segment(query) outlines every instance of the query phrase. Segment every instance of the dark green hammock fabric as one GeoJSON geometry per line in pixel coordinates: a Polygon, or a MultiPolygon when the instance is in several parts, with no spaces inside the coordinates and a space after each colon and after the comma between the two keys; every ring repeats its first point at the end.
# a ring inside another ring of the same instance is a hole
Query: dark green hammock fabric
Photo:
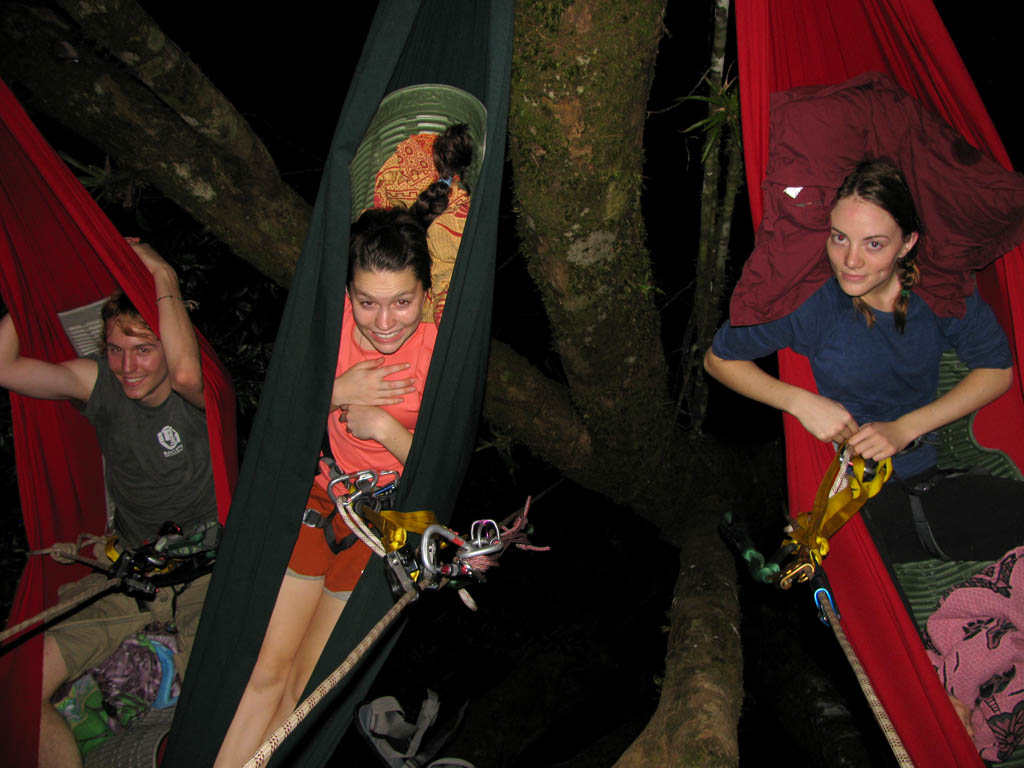
{"type": "MultiPolygon", "coordinates": [[[[338,349],[348,254],[350,191],[348,166],[382,97],[395,89],[419,83],[445,83],[473,93],[487,107],[487,152],[476,188],[425,389],[415,437],[400,488],[398,509],[433,509],[442,521],[448,521],[472,451],[484,382],[488,348],[498,210],[503,166],[512,39],[512,0],[430,0],[385,0],[378,8],[336,131],[308,233],[289,297],[244,463],[163,766],[186,768],[211,765],[255,661],[298,529],[298,521],[313,477],[327,413],[338,349]]],[[[271,765],[322,766],[328,760],[396,637],[393,632],[276,752],[271,765]]],[[[313,676],[313,685],[332,671],[392,604],[380,558],[373,558],[344,612],[313,676]]]]}

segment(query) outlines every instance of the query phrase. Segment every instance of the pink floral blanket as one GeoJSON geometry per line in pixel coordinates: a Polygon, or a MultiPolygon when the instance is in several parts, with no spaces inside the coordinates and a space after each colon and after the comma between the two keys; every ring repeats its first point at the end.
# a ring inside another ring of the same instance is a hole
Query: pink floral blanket
{"type": "Polygon", "coordinates": [[[983,759],[992,762],[1005,761],[1024,740],[1024,546],[1010,551],[1001,559],[977,575],[955,586],[943,599],[938,610],[928,621],[925,641],[928,654],[948,692],[970,709],[975,743],[983,759]]]}

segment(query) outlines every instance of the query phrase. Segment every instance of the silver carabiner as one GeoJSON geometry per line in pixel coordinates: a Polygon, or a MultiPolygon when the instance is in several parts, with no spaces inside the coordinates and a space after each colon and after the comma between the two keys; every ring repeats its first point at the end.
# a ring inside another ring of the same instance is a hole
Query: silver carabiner
{"type": "Polygon", "coordinates": [[[435,576],[440,574],[440,570],[436,562],[438,543],[434,540],[439,537],[443,538],[460,548],[465,546],[466,542],[453,531],[443,525],[432,524],[423,532],[420,548],[420,559],[425,571],[435,576]]]}
{"type": "Polygon", "coordinates": [[[473,557],[490,554],[501,550],[502,546],[500,530],[495,520],[485,519],[473,522],[470,531],[469,543],[458,550],[459,557],[473,557]]]}
{"type": "Polygon", "coordinates": [[[359,498],[372,494],[379,474],[373,470],[362,470],[358,472],[342,474],[330,480],[327,487],[330,498],[336,503],[340,502],[344,504],[350,505],[359,498]],[[345,492],[341,494],[335,493],[335,486],[341,483],[345,483],[345,492]]]}
{"type": "Polygon", "coordinates": [[[354,480],[353,485],[355,490],[350,493],[347,500],[351,503],[362,497],[371,495],[376,487],[378,478],[378,473],[374,470],[368,469],[354,473],[354,480]]]}
{"type": "Polygon", "coordinates": [[[336,504],[340,503],[345,503],[347,499],[347,484],[345,493],[339,495],[335,493],[334,488],[340,483],[347,483],[350,475],[344,474],[330,480],[327,487],[329,498],[336,504]]]}

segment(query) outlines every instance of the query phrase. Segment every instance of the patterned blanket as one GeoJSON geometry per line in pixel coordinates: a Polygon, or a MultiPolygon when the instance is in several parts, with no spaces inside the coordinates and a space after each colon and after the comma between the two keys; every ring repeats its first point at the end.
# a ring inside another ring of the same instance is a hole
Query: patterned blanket
{"type": "Polygon", "coordinates": [[[84,756],[127,728],[151,709],[164,709],[175,705],[180,691],[180,681],[176,674],[173,657],[178,650],[176,634],[156,626],[125,640],[114,654],[79,678],[62,687],[54,696],[54,705],[67,721],[84,756]]]}
{"type": "Polygon", "coordinates": [[[983,759],[992,762],[1005,761],[1024,740],[1024,593],[1024,546],[1011,551],[977,575],[953,587],[942,600],[939,608],[928,621],[925,639],[926,649],[947,691],[970,710],[975,743],[983,759]]]}

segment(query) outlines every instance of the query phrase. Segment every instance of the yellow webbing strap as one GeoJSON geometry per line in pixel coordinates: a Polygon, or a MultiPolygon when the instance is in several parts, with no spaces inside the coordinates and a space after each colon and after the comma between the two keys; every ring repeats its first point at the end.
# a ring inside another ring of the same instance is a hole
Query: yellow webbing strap
{"type": "Polygon", "coordinates": [[[117,547],[118,537],[116,536],[109,536],[106,541],[105,550],[105,554],[111,563],[115,563],[120,556],[121,552],[117,547]]]}
{"type": "Polygon", "coordinates": [[[812,511],[799,516],[793,525],[791,540],[805,547],[815,565],[820,565],[821,561],[828,553],[829,547],[828,540],[850,519],[856,514],[867,501],[879,492],[892,473],[891,459],[886,459],[877,464],[874,476],[865,482],[864,477],[865,466],[863,458],[856,456],[850,462],[853,472],[848,477],[847,486],[829,498],[830,491],[843,464],[842,455],[845,449],[845,444],[839,450],[823,477],[816,494],[812,511]]]}
{"type": "Polygon", "coordinates": [[[378,512],[365,508],[360,510],[360,514],[376,527],[381,534],[381,539],[386,551],[390,552],[399,549],[406,544],[407,532],[422,534],[430,525],[439,523],[433,511],[425,510],[406,512],[401,512],[393,510],[382,510],[378,512]]]}

